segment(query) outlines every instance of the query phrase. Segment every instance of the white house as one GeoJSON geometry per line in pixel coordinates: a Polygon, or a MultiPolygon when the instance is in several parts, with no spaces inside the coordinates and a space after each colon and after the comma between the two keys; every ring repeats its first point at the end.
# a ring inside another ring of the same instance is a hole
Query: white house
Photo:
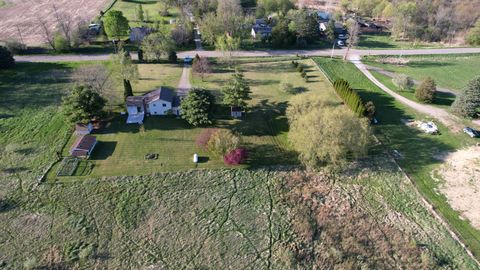
{"type": "Polygon", "coordinates": [[[178,115],[180,114],[179,108],[180,104],[180,99],[174,95],[174,92],[170,89],[162,87],[141,96],[133,96],[127,97],[126,102],[127,111],[128,115],[127,124],[134,123],[143,123],[145,115],[159,115],[157,116],[166,115],[172,113],[178,115]]]}
{"type": "Polygon", "coordinates": [[[252,27],[251,32],[251,36],[255,39],[259,38],[261,39],[270,37],[272,33],[272,27],[269,25],[267,23],[264,19],[257,19],[252,27]]]}
{"type": "Polygon", "coordinates": [[[236,118],[241,118],[243,114],[243,111],[241,107],[231,107],[231,117],[236,118]]]}

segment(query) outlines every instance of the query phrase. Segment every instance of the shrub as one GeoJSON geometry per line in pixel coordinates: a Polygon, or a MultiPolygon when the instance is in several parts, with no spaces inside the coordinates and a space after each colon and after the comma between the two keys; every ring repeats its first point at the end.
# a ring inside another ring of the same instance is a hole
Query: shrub
{"type": "Polygon", "coordinates": [[[24,44],[16,40],[9,40],[5,42],[5,46],[12,54],[16,54],[20,52],[25,51],[27,48],[28,47],[24,44]]]}
{"type": "Polygon", "coordinates": [[[196,145],[200,148],[204,150],[207,150],[207,146],[213,134],[214,134],[219,130],[215,128],[205,128],[207,129],[203,129],[197,137],[196,140],[196,145]]]}
{"type": "Polygon", "coordinates": [[[15,61],[13,57],[11,52],[6,48],[2,46],[0,46],[0,69],[4,69],[13,68],[15,65],[15,61]]]}
{"type": "Polygon", "coordinates": [[[70,45],[65,37],[59,33],[56,33],[54,37],[54,45],[55,51],[60,52],[66,52],[69,50],[70,46],[70,45]]]}
{"type": "Polygon", "coordinates": [[[415,95],[416,98],[420,101],[424,103],[431,103],[433,102],[435,98],[436,88],[436,84],[434,80],[430,77],[428,77],[424,80],[423,80],[416,90],[415,95]]]}
{"type": "Polygon", "coordinates": [[[232,151],[238,147],[240,143],[240,138],[234,134],[229,130],[221,129],[223,130],[219,130],[213,134],[208,142],[207,149],[211,152],[219,156],[223,156],[232,151]]]}
{"type": "Polygon", "coordinates": [[[292,60],[292,62],[291,63],[294,68],[297,68],[299,65],[300,64],[296,61],[292,60]]]}
{"type": "Polygon", "coordinates": [[[301,73],[302,71],[303,73],[304,69],[302,65],[298,64],[296,70],[301,73]]]}
{"type": "Polygon", "coordinates": [[[454,113],[463,117],[476,117],[479,112],[480,106],[480,75],[469,81],[469,82],[465,88],[456,98],[452,106],[452,110],[454,113]]]}
{"type": "Polygon", "coordinates": [[[281,82],[280,87],[281,91],[283,91],[283,92],[292,94],[294,92],[294,88],[292,84],[285,81],[283,82],[281,82]]]}
{"type": "Polygon", "coordinates": [[[345,103],[356,115],[360,117],[365,115],[366,108],[362,100],[356,91],[350,87],[350,85],[348,81],[341,79],[339,79],[334,82],[334,88],[337,93],[340,97],[345,103]]]}
{"type": "Polygon", "coordinates": [[[238,165],[244,162],[248,156],[248,153],[246,149],[242,148],[238,148],[228,153],[224,156],[224,163],[227,165],[238,165]]]}
{"type": "Polygon", "coordinates": [[[306,78],[307,77],[307,73],[304,71],[303,70],[300,74],[302,78],[306,78]]]}
{"type": "Polygon", "coordinates": [[[367,101],[369,102],[365,103],[365,116],[370,119],[373,119],[374,116],[376,111],[376,108],[373,102],[371,101],[367,101]]]}
{"type": "Polygon", "coordinates": [[[402,90],[407,90],[411,89],[414,85],[414,83],[412,79],[406,75],[404,74],[396,74],[392,80],[392,81],[394,84],[395,85],[402,90]]]}
{"type": "Polygon", "coordinates": [[[172,63],[176,63],[178,59],[177,54],[175,51],[170,51],[168,54],[168,61],[172,63]]]}
{"type": "Polygon", "coordinates": [[[473,28],[470,29],[466,37],[467,42],[471,45],[480,45],[480,19],[478,19],[473,28]]]}

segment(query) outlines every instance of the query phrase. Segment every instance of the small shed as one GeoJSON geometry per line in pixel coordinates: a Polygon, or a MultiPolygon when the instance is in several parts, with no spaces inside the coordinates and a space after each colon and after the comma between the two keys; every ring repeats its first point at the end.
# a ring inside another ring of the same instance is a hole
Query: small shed
{"type": "Polygon", "coordinates": [[[231,117],[236,118],[241,118],[243,115],[243,111],[241,107],[231,107],[231,117]]]}
{"type": "Polygon", "coordinates": [[[75,126],[75,135],[81,136],[82,135],[86,135],[90,134],[93,130],[94,128],[92,123],[90,121],[88,124],[80,123],[76,123],[75,126]]]}
{"type": "Polygon", "coordinates": [[[95,147],[97,143],[96,136],[86,135],[78,137],[74,144],[72,146],[70,150],[70,154],[75,157],[82,158],[88,158],[92,152],[95,147]]]}

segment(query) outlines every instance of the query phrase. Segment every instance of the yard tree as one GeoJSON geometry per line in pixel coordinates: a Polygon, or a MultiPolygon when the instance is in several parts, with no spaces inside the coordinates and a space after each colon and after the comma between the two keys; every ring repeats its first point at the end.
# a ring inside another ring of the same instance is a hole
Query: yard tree
{"type": "Polygon", "coordinates": [[[136,9],[136,17],[138,21],[143,22],[144,22],[145,19],[144,16],[143,6],[140,4],[139,4],[136,9]]]}
{"type": "Polygon", "coordinates": [[[112,10],[107,12],[103,19],[105,34],[106,32],[107,36],[113,40],[118,39],[128,34],[129,24],[127,18],[126,19],[121,11],[113,10],[112,10]]]}
{"type": "Polygon", "coordinates": [[[271,37],[272,45],[277,48],[282,48],[290,46],[295,43],[296,38],[295,33],[290,30],[288,26],[290,21],[286,18],[282,17],[273,28],[271,37]]]}
{"type": "Polygon", "coordinates": [[[203,89],[195,88],[190,90],[186,97],[182,101],[180,106],[181,114],[181,118],[185,120],[190,124],[194,126],[207,125],[212,124],[212,112],[214,101],[214,96],[209,92],[203,89]]]}
{"type": "Polygon", "coordinates": [[[291,21],[289,25],[290,30],[296,32],[297,40],[304,43],[309,43],[319,38],[319,34],[320,30],[319,30],[317,18],[315,14],[309,14],[309,12],[305,10],[292,10],[289,14],[291,21]]]}
{"type": "Polygon", "coordinates": [[[202,80],[203,81],[206,73],[210,73],[211,71],[211,65],[209,61],[206,57],[200,57],[197,55],[194,59],[192,64],[192,68],[193,72],[199,74],[202,80]]]}
{"type": "Polygon", "coordinates": [[[415,97],[420,101],[424,103],[433,103],[435,98],[436,90],[436,84],[434,80],[430,77],[426,77],[417,88],[415,92],[415,97]]]}
{"type": "Polygon", "coordinates": [[[327,24],[325,32],[326,36],[329,41],[334,42],[336,38],[335,33],[335,22],[332,18],[327,24]]]}
{"type": "Polygon", "coordinates": [[[132,62],[129,53],[120,48],[119,53],[112,55],[112,73],[118,80],[122,81],[124,88],[124,98],[128,97],[133,95],[132,86],[131,88],[131,83],[137,80],[139,75],[138,72],[138,66],[132,62]]]}
{"type": "Polygon", "coordinates": [[[13,68],[15,65],[15,61],[13,56],[12,55],[12,54],[6,47],[0,46],[0,69],[6,69],[13,68]]]}
{"type": "Polygon", "coordinates": [[[162,56],[168,56],[170,53],[175,51],[175,42],[168,36],[160,32],[156,32],[149,35],[142,40],[141,48],[143,52],[145,59],[152,61],[152,60],[159,61],[162,56]]]}
{"type": "Polygon", "coordinates": [[[225,35],[218,36],[215,43],[215,46],[222,51],[224,59],[229,62],[232,60],[233,52],[239,48],[240,46],[240,38],[235,38],[228,34],[223,34],[225,35]]]}
{"type": "Polygon", "coordinates": [[[400,88],[400,90],[407,90],[411,89],[414,85],[414,81],[408,76],[404,74],[397,74],[393,77],[392,81],[396,86],[400,88]]]}
{"type": "Polygon", "coordinates": [[[345,51],[344,59],[347,59],[348,55],[350,49],[358,44],[359,39],[360,29],[359,25],[357,21],[353,19],[349,19],[347,22],[348,37],[347,42],[348,43],[346,53],[345,51]]]}
{"type": "Polygon", "coordinates": [[[480,112],[480,75],[470,81],[463,90],[456,98],[452,106],[452,110],[454,113],[463,117],[473,117],[471,118],[477,117],[480,112]]]}
{"type": "Polygon", "coordinates": [[[223,104],[232,107],[239,107],[243,108],[247,105],[246,101],[251,99],[250,96],[251,91],[247,81],[245,80],[244,75],[239,71],[237,69],[230,79],[222,89],[223,97],[223,104]]]}
{"type": "Polygon", "coordinates": [[[99,64],[95,64],[93,65],[87,65],[76,68],[73,72],[71,76],[72,80],[77,84],[86,86],[91,88],[105,98],[110,102],[115,102],[116,98],[116,86],[113,79],[112,71],[108,69],[105,65],[99,64]]]}
{"type": "Polygon", "coordinates": [[[480,45],[480,18],[479,18],[473,28],[470,29],[468,33],[466,38],[467,42],[471,45],[480,45]]]}
{"type": "Polygon", "coordinates": [[[95,117],[101,116],[103,113],[103,109],[105,105],[106,101],[102,96],[91,88],[81,85],[77,85],[72,89],[71,93],[63,98],[62,107],[62,111],[69,121],[72,123],[80,122],[85,123],[91,120],[95,117]]]}
{"type": "Polygon", "coordinates": [[[307,167],[314,168],[326,165],[341,165],[345,163],[349,157],[357,158],[366,154],[371,132],[367,118],[359,118],[342,106],[324,101],[320,96],[313,93],[293,97],[290,102],[287,112],[287,116],[290,124],[289,139],[293,146],[300,154],[300,159],[307,167]]]}

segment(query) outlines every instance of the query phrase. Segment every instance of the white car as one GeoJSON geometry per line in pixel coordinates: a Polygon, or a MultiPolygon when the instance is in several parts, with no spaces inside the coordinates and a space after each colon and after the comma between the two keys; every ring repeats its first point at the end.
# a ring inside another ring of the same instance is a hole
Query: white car
{"type": "Polygon", "coordinates": [[[428,134],[437,134],[438,132],[438,127],[432,122],[421,122],[418,124],[418,128],[419,128],[423,131],[428,134]]]}
{"type": "Polygon", "coordinates": [[[474,129],[469,127],[465,127],[463,130],[463,132],[470,136],[472,138],[480,137],[480,132],[474,129]]]}

